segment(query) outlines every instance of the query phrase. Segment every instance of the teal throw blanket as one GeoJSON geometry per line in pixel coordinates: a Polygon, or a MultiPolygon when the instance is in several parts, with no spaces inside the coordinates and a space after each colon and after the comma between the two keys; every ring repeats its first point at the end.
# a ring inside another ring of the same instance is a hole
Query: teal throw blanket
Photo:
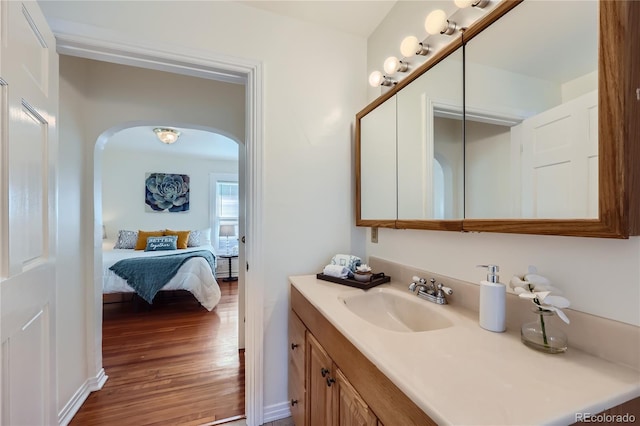
{"type": "Polygon", "coordinates": [[[117,275],[126,280],[129,285],[146,301],[151,304],[157,292],[171,280],[177,273],[182,264],[193,257],[204,257],[208,262],[215,276],[216,264],[216,258],[210,251],[204,250],[197,250],[178,254],[174,254],[159,256],[124,259],[117,262],[109,268],[117,275]]]}

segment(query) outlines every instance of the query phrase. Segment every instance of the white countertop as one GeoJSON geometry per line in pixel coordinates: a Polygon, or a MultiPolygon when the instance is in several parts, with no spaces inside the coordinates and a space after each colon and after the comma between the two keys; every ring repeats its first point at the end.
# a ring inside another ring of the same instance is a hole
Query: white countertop
{"type": "MultiPolygon", "coordinates": [[[[640,372],[600,359],[570,347],[565,354],[546,354],[529,348],[521,343],[519,330],[508,330],[504,333],[493,333],[478,326],[477,313],[461,309],[453,305],[432,305],[454,322],[454,326],[445,329],[422,332],[398,332],[386,330],[369,323],[352,312],[338,299],[339,295],[365,291],[316,279],[315,275],[289,277],[292,285],[399,388],[438,424],[471,425],[512,425],[569,424],[576,422],[576,413],[595,413],[640,396],[640,372]]],[[[409,293],[404,284],[392,282],[375,288],[392,288],[409,293]]],[[[433,303],[419,299],[428,305],[433,303]]]]}

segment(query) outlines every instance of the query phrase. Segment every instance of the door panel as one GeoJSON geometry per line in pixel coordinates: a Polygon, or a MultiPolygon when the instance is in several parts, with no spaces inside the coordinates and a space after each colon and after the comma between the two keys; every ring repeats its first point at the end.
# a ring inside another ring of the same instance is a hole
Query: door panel
{"type": "Polygon", "coordinates": [[[10,144],[10,173],[9,180],[11,184],[9,197],[11,228],[9,233],[10,237],[10,274],[14,274],[22,272],[41,263],[46,263],[48,235],[47,207],[48,203],[46,186],[47,182],[48,156],[47,138],[48,130],[48,123],[27,101],[22,99],[19,119],[11,123],[12,127],[10,135],[21,142],[17,144],[10,144]]]}
{"type": "Polygon", "coordinates": [[[597,92],[592,92],[522,121],[523,144],[522,149],[522,207],[523,217],[532,218],[573,218],[598,217],[597,206],[598,199],[597,184],[597,169],[591,166],[598,159],[597,142],[597,92]]]}
{"type": "Polygon", "coordinates": [[[9,379],[4,382],[9,410],[6,424],[42,425],[47,424],[46,410],[39,409],[35,410],[31,407],[46,407],[51,398],[47,374],[49,355],[49,338],[48,334],[50,317],[48,309],[40,311],[20,328],[20,332],[16,333],[3,342],[3,352],[4,360],[2,376],[9,379]],[[23,402],[29,400],[29,405],[23,402]]]}
{"type": "Polygon", "coordinates": [[[376,417],[365,402],[353,387],[340,370],[336,370],[336,385],[338,412],[338,426],[377,426],[377,419],[376,417]]]}
{"type": "Polygon", "coordinates": [[[55,51],[55,40],[36,2],[3,1],[1,5],[2,39],[0,54],[0,83],[2,90],[0,117],[2,126],[0,138],[2,156],[1,163],[1,218],[0,307],[1,381],[2,402],[0,417],[2,424],[21,425],[58,424],[55,373],[55,291],[56,197],[56,167],[58,88],[58,57],[55,51]]]}
{"type": "Polygon", "coordinates": [[[332,426],[334,418],[332,399],[332,387],[328,385],[327,380],[332,377],[333,362],[326,352],[315,338],[309,333],[307,333],[307,346],[306,350],[308,365],[306,384],[307,384],[307,408],[308,422],[309,426],[332,426]]]}
{"type": "Polygon", "coordinates": [[[306,346],[305,341],[306,328],[294,312],[289,310],[289,339],[288,344],[289,360],[288,371],[289,375],[288,380],[288,388],[291,407],[291,415],[296,426],[305,426],[306,411],[305,390],[305,362],[306,346]]]}

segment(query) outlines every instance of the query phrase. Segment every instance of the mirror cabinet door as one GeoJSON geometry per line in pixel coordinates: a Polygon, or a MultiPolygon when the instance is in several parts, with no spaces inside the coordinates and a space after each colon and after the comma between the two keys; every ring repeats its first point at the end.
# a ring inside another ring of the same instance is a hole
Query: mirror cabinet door
{"type": "Polygon", "coordinates": [[[461,47],[413,81],[397,93],[397,138],[398,220],[408,220],[459,219],[463,218],[464,187],[463,104],[463,55],[461,47]]]}
{"type": "Polygon", "coordinates": [[[396,191],[396,100],[395,95],[378,106],[360,119],[360,196],[361,220],[395,220],[397,216],[396,202],[397,198],[396,191]]]}
{"type": "Polygon", "coordinates": [[[524,1],[469,41],[465,50],[465,98],[466,108],[465,127],[465,219],[521,218],[539,219],[598,218],[598,1],[524,1]]]}

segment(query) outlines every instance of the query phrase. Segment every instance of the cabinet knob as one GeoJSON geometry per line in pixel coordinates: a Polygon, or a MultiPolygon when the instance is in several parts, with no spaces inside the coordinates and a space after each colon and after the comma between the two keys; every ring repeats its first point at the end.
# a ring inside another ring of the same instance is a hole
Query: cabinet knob
{"type": "Polygon", "coordinates": [[[291,399],[291,401],[290,402],[292,407],[296,405],[298,402],[298,400],[296,399],[291,399]]]}
{"type": "Polygon", "coordinates": [[[326,379],[327,383],[327,386],[330,387],[331,387],[332,384],[336,382],[337,381],[333,378],[330,377],[326,379]]]}
{"type": "Polygon", "coordinates": [[[299,344],[291,343],[291,349],[294,350],[299,346],[299,344]]]}
{"type": "Polygon", "coordinates": [[[330,371],[324,368],[321,368],[321,374],[323,378],[326,377],[326,376],[329,372],[330,371]]]}

